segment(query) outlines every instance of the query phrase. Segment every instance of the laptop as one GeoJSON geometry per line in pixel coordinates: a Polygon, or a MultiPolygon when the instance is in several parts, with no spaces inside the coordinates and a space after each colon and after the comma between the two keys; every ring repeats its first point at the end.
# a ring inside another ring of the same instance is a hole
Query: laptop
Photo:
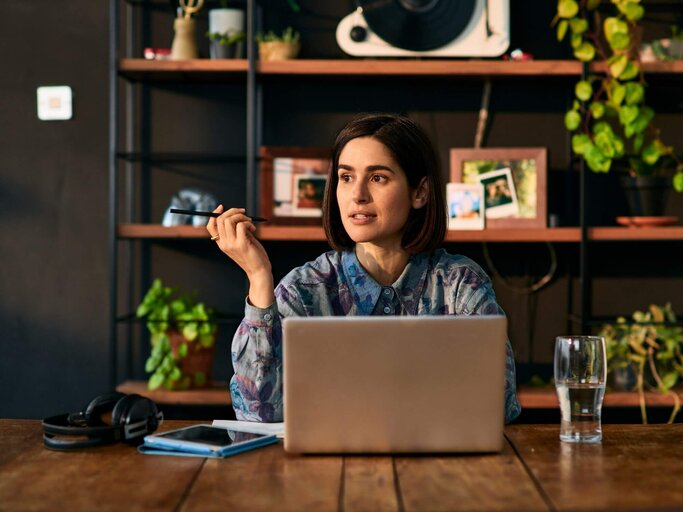
{"type": "Polygon", "coordinates": [[[508,323],[504,316],[375,316],[369,317],[304,317],[283,319],[283,337],[285,450],[294,453],[423,453],[446,452],[500,452],[503,446],[506,329],[508,323]]]}

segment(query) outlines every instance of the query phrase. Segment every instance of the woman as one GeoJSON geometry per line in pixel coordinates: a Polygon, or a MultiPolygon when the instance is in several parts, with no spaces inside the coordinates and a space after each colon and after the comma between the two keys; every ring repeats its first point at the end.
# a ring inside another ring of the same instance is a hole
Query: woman
{"type": "MultiPolygon", "coordinates": [[[[234,208],[224,212],[221,204],[215,211],[221,216],[208,222],[207,229],[220,248],[246,272],[250,284],[244,318],[233,339],[232,359],[235,372],[230,387],[237,418],[254,421],[283,421],[281,318],[289,316],[352,315],[467,315],[504,314],[496,301],[490,280],[479,266],[464,256],[451,255],[438,248],[444,240],[447,218],[438,163],[434,149],[424,132],[407,118],[385,114],[365,114],[355,118],[341,130],[335,141],[323,205],[323,224],[327,238],[333,250],[290,272],[275,288],[270,261],[263,247],[253,235],[255,227],[243,209],[234,208]]],[[[515,390],[515,370],[513,354],[508,341],[506,362],[505,421],[513,420],[521,412],[515,390]]]]}

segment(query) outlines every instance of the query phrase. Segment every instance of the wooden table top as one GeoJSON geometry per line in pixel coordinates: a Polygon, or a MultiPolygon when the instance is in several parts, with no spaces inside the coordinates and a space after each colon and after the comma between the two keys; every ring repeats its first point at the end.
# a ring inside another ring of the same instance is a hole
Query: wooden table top
{"type": "MultiPolygon", "coordinates": [[[[559,442],[559,425],[513,425],[506,427],[506,446],[501,454],[467,455],[367,456],[297,456],[285,454],[281,443],[222,459],[141,455],[131,446],[119,444],[71,452],[57,452],[44,449],[39,420],[0,420],[0,511],[48,510],[105,511],[264,511],[283,510],[343,511],[570,510],[683,509],[683,425],[603,425],[604,441],[596,445],[572,445],[559,442]]],[[[168,421],[159,430],[176,428],[197,422],[168,421]]]]}

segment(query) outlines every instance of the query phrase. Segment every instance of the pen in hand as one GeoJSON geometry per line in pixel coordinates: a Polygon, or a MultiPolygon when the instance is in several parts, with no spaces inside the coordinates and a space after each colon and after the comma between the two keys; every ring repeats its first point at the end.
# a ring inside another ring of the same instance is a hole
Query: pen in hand
{"type": "MultiPolygon", "coordinates": [[[[213,212],[181,209],[171,208],[169,213],[200,216],[209,217],[217,217],[222,214],[213,212]]],[[[261,217],[244,214],[249,217],[250,217],[253,222],[267,222],[268,219],[261,217]]]]}

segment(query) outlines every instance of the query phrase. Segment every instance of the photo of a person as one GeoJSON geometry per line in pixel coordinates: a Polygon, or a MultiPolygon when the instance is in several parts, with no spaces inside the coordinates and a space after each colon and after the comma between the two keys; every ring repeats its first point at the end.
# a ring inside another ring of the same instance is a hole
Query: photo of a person
{"type": "Polygon", "coordinates": [[[307,216],[316,217],[322,215],[322,204],[324,193],[326,180],[326,176],[305,175],[295,176],[294,185],[294,207],[292,212],[294,216],[307,216]]]}
{"type": "Polygon", "coordinates": [[[512,179],[511,171],[508,167],[485,173],[478,175],[479,183],[484,187],[485,195],[486,218],[498,218],[509,217],[518,215],[519,210],[514,183],[512,179]]]}
{"type": "Polygon", "coordinates": [[[447,183],[447,196],[449,220],[448,229],[484,229],[484,194],[482,185],[478,184],[447,183]]]}

